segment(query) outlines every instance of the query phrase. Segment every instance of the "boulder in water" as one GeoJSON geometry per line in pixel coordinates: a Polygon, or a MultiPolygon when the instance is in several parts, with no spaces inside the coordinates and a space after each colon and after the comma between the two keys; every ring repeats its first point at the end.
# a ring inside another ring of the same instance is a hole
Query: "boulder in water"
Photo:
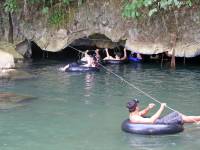
{"type": "Polygon", "coordinates": [[[23,95],[19,95],[12,93],[8,93],[0,92],[0,110],[3,110],[17,107],[22,106],[24,106],[25,105],[27,101],[34,99],[34,97],[23,95]]]}
{"type": "Polygon", "coordinates": [[[6,70],[0,71],[0,79],[8,79],[13,81],[18,80],[26,80],[34,78],[34,76],[27,72],[22,70],[9,69],[8,71],[8,69],[6,70]]]}

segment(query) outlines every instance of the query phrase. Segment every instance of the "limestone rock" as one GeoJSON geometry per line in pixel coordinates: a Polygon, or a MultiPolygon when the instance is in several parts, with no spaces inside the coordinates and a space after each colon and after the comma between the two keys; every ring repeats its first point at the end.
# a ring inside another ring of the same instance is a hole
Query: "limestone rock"
{"type": "Polygon", "coordinates": [[[16,51],[20,53],[20,54],[26,58],[31,58],[32,54],[30,41],[26,39],[23,41],[19,42],[16,46],[16,51]]]}
{"type": "Polygon", "coordinates": [[[0,50],[6,52],[10,54],[14,57],[15,60],[22,59],[23,59],[23,56],[19,54],[16,50],[16,49],[15,45],[7,42],[0,41],[0,50]]]}
{"type": "MultiPolygon", "coordinates": [[[[70,6],[70,11],[69,16],[62,22],[67,22],[66,24],[62,24],[58,27],[54,28],[49,27],[47,23],[47,18],[38,11],[30,11],[30,22],[25,22],[22,17],[16,17],[21,16],[20,11],[16,12],[17,14],[13,17],[15,41],[21,41],[24,39],[28,39],[35,42],[40,48],[47,51],[56,52],[60,51],[79,38],[88,37],[94,34],[103,34],[114,43],[121,41],[126,41],[125,48],[144,54],[157,54],[166,51],[171,55],[170,40],[170,34],[177,34],[176,45],[174,48],[176,57],[193,57],[200,54],[200,30],[199,26],[200,22],[200,15],[198,9],[189,8],[184,11],[175,12],[171,11],[160,16],[154,17],[139,21],[132,19],[127,19],[122,17],[122,13],[124,4],[124,0],[108,0],[110,1],[103,0],[99,1],[87,0],[79,7],[70,6]]],[[[0,32],[0,37],[6,37],[8,30],[8,19],[3,19],[4,24],[1,25],[5,32],[0,32]]],[[[95,42],[96,47],[105,48],[103,47],[113,48],[112,44],[104,42],[95,42]]],[[[7,18],[4,15],[3,18],[7,18]]]]}
{"type": "MultiPolygon", "coordinates": [[[[172,55],[172,49],[168,46],[165,45],[161,43],[156,43],[144,42],[140,42],[132,41],[128,39],[126,42],[125,47],[129,50],[136,53],[147,54],[151,55],[153,54],[157,54],[165,52],[168,52],[169,55],[172,55]]],[[[180,42],[178,42],[174,48],[175,50],[175,56],[178,57],[194,57],[200,55],[200,45],[199,43],[195,44],[196,43],[190,44],[184,44],[180,42]]]]}
{"type": "Polygon", "coordinates": [[[12,55],[6,52],[4,52],[0,50],[0,69],[10,69],[15,67],[14,58],[12,55]]]}

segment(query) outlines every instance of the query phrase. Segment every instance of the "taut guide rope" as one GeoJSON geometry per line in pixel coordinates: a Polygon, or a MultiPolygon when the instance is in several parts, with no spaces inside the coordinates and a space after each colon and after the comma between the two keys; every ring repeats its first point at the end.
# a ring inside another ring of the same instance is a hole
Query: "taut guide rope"
{"type": "MultiPolygon", "coordinates": [[[[126,80],[122,77],[110,70],[100,63],[97,63],[103,68],[105,68],[103,69],[109,72],[118,78],[122,81],[124,82],[131,87],[137,90],[141,93],[148,97],[149,98],[160,104],[163,102],[161,102],[154,97],[147,93],[142,90],[126,80]]],[[[67,46],[81,53],[85,53],[80,50],[69,45],[67,46]]],[[[182,113],[168,106],[166,106],[167,108],[171,110],[180,114],[182,114],[182,113]]],[[[190,119],[193,121],[197,124],[199,124],[199,122],[193,119],[190,119]]]]}

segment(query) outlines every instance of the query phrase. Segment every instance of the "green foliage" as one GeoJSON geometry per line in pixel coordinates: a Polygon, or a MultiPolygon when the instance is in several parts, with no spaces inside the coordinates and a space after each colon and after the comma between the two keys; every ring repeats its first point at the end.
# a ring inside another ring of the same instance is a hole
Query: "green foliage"
{"type": "Polygon", "coordinates": [[[60,25],[63,20],[63,19],[65,15],[65,13],[63,13],[67,10],[65,8],[70,5],[70,3],[74,0],[27,0],[29,5],[36,6],[42,6],[39,8],[38,9],[42,14],[47,16],[48,17],[48,21],[50,24],[51,25],[56,26],[60,25]]]}
{"type": "Polygon", "coordinates": [[[28,0],[28,3],[33,4],[39,3],[41,0],[28,0]]]}
{"type": "Polygon", "coordinates": [[[122,13],[124,17],[130,18],[134,18],[138,19],[143,16],[144,17],[148,16],[149,17],[150,17],[160,12],[173,10],[177,9],[177,10],[183,7],[191,7],[194,5],[199,3],[199,0],[132,0],[132,2],[126,2],[125,6],[122,13]]]}
{"type": "Polygon", "coordinates": [[[61,23],[63,18],[64,18],[64,13],[60,10],[57,10],[53,11],[53,13],[49,16],[49,20],[50,24],[57,26],[61,23]]]}
{"type": "Polygon", "coordinates": [[[43,7],[42,12],[44,14],[48,14],[49,12],[49,7],[43,7]]]}
{"type": "Polygon", "coordinates": [[[69,2],[73,0],[63,0],[63,4],[68,5],[71,3],[69,2]]]}
{"type": "Polygon", "coordinates": [[[4,8],[6,12],[8,12],[12,13],[17,10],[17,4],[16,0],[6,0],[4,4],[4,8]]]}
{"type": "Polygon", "coordinates": [[[123,16],[131,18],[137,18],[141,16],[140,11],[139,13],[139,9],[143,6],[143,0],[139,0],[137,1],[133,1],[130,3],[128,3],[126,4],[123,12],[123,16]]]}
{"type": "Polygon", "coordinates": [[[24,0],[3,0],[5,1],[3,7],[4,5],[4,9],[6,12],[10,12],[12,13],[18,9],[22,9],[25,7],[27,7],[27,9],[36,10],[37,10],[37,13],[40,13],[46,17],[48,17],[48,22],[53,25],[57,25],[56,26],[65,21],[62,20],[67,17],[64,17],[68,15],[66,14],[71,12],[67,12],[68,8],[71,4],[76,7],[75,5],[79,6],[80,5],[85,1],[83,0],[26,0],[26,4],[24,0]],[[33,8],[35,9],[32,9],[33,8]]]}

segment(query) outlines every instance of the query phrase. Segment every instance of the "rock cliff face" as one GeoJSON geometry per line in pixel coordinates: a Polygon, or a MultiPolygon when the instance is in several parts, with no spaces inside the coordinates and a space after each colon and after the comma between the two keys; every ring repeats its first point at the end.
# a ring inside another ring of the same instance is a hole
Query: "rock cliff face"
{"type": "MultiPolygon", "coordinates": [[[[123,1],[121,0],[115,0],[105,1],[107,0],[97,1],[89,0],[77,8],[73,8],[72,14],[71,12],[67,25],[63,25],[58,28],[52,28],[47,25],[46,17],[41,15],[34,10],[30,10],[30,12],[32,19],[24,21],[22,15],[22,10],[17,12],[13,17],[15,41],[22,41],[27,38],[28,39],[35,42],[38,46],[47,51],[57,52],[63,49],[78,39],[90,37],[97,35],[105,35],[109,40],[99,40],[93,41],[93,44],[100,48],[107,47],[113,48],[117,45],[124,45],[127,49],[144,54],[154,54],[168,51],[169,54],[172,54],[172,46],[175,50],[175,56],[180,57],[193,57],[200,54],[200,12],[198,8],[186,9],[154,17],[144,21],[139,21],[126,19],[122,17],[123,1]]],[[[6,13],[0,10],[0,40],[6,40],[8,33],[8,21],[6,13]]]]}

